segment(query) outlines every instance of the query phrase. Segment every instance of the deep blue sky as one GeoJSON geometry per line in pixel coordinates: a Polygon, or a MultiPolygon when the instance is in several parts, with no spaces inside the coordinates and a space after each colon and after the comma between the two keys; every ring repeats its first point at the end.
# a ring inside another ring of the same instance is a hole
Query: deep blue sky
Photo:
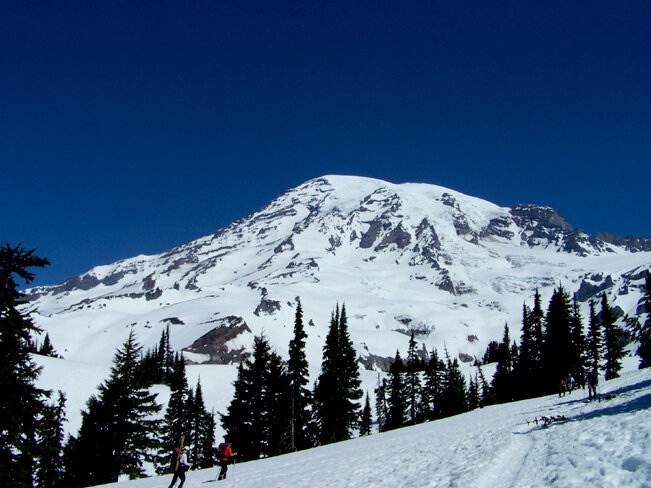
{"type": "Polygon", "coordinates": [[[157,253],[204,235],[254,211],[289,188],[323,174],[354,174],[401,182],[423,182],[441,185],[506,206],[516,203],[535,203],[555,207],[574,225],[586,231],[651,237],[649,183],[651,152],[651,9],[648,0],[571,2],[355,1],[68,1],[4,0],[0,5],[0,241],[35,248],[53,264],[37,274],[36,284],[54,284],[97,265],[140,254],[157,253]]]}

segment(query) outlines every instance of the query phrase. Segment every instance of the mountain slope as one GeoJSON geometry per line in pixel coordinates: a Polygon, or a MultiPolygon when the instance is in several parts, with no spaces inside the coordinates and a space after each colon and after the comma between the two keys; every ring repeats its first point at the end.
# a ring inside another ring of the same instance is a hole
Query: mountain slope
{"type": "Polygon", "coordinates": [[[146,347],[156,344],[164,327],[170,325],[173,348],[190,350],[189,357],[198,362],[227,363],[239,360],[250,347],[253,335],[264,331],[283,354],[290,337],[296,298],[301,297],[309,326],[308,353],[311,362],[319,362],[322,341],[334,304],[345,302],[349,312],[351,335],[368,368],[379,364],[398,347],[405,347],[411,330],[428,350],[445,347],[466,361],[482,353],[489,341],[500,337],[504,322],[518,330],[522,303],[530,300],[537,287],[545,300],[560,283],[585,301],[596,293],[606,291],[625,314],[636,314],[644,271],[651,266],[651,242],[647,239],[588,236],[570,225],[553,209],[528,204],[505,208],[437,186],[421,184],[392,184],[370,178],[326,176],[293,188],[257,212],[209,235],[155,256],[140,256],[95,268],[58,286],[33,288],[29,291],[36,322],[49,333],[55,347],[68,359],[105,363],[132,327],[146,347]]]}

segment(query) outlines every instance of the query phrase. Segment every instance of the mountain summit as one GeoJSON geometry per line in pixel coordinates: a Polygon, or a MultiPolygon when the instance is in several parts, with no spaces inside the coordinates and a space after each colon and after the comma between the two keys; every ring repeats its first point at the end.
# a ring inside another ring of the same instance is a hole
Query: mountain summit
{"type": "Polygon", "coordinates": [[[330,314],[338,302],[347,304],[351,337],[366,368],[382,367],[397,348],[405,349],[412,330],[424,348],[445,348],[466,363],[483,354],[488,342],[500,338],[505,323],[519,331],[523,302],[530,302],[537,288],[545,300],[560,283],[584,303],[598,293],[609,293],[610,302],[626,313],[636,315],[644,273],[651,265],[651,239],[588,234],[576,229],[551,207],[518,204],[506,208],[441,187],[427,184],[392,184],[381,180],[347,176],[324,176],[307,182],[283,194],[262,209],[213,233],[158,255],[140,256],[96,267],[59,285],[34,288],[28,292],[36,323],[47,331],[55,347],[67,359],[107,362],[132,328],[146,347],[156,344],[164,328],[170,326],[172,347],[184,350],[191,361],[227,364],[238,361],[249,351],[254,335],[263,332],[283,354],[291,337],[297,297],[301,299],[308,328],[308,357],[313,367],[318,365],[330,314]]]}

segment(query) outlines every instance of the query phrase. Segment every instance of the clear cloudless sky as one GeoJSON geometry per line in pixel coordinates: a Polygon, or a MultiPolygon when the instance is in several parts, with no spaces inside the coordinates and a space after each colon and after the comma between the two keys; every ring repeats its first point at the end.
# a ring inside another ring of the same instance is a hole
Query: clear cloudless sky
{"type": "Polygon", "coordinates": [[[285,191],[315,177],[333,173],[366,176],[394,182],[420,182],[440,185],[505,206],[520,202],[553,206],[573,225],[590,233],[602,232],[651,238],[649,183],[651,160],[651,4],[647,1],[407,1],[91,0],[3,0],[0,4],[0,241],[36,249],[53,264],[38,272],[34,284],[55,284],[98,265],[141,254],[155,254],[208,234],[256,210],[285,191]]]}

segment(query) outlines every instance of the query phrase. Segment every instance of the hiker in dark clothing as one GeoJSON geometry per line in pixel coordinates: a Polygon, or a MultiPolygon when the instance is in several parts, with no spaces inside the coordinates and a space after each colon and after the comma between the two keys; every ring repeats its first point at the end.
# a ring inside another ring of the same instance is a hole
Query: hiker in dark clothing
{"type": "Polygon", "coordinates": [[[228,469],[228,464],[232,462],[232,458],[238,454],[232,451],[232,446],[226,437],[225,441],[221,443],[217,449],[218,464],[221,468],[218,478],[218,480],[222,480],[226,478],[226,474],[228,469]]]}
{"type": "Polygon", "coordinates": [[[187,455],[189,451],[189,447],[185,447],[180,454],[178,459],[178,463],[176,463],[173,478],[169,488],[173,488],[174,484],[176,483],[177,479],[180,479],[180,483],[178,488],[182,488],[185,481],[185,473],[193,466],[188,461],[187,455]]]}
{"type": "Polygon", "coordinates": [[[598,381],[597,374],[592,370],[587,376],[587,380],[589,400],[596,399],[597,397],[597,389],[596,391],[598,381]]]}

